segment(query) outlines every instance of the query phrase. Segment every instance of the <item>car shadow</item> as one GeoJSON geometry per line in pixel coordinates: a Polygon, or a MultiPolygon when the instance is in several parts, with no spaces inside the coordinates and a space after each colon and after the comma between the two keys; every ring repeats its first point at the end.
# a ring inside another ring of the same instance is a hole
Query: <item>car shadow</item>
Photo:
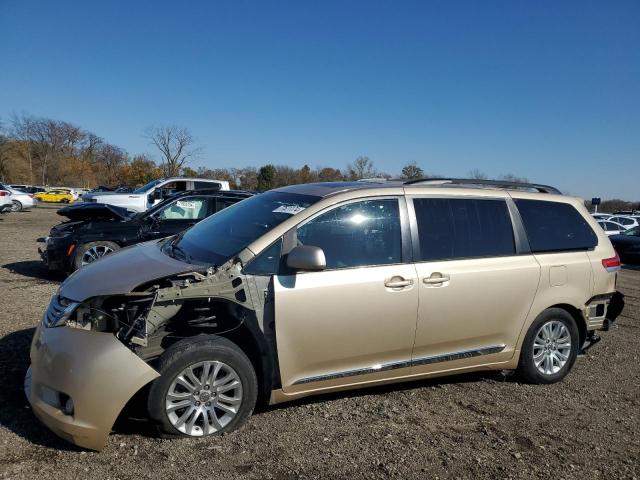
{"type": "Polygon", "coordinates": [[[32,260],[30,261],[22,261],[5,264],[2,267],[12,272],[26,277],[39,279],[40,280],[44,280],[48,282],[59,282],[65,279],[63,274],[59,272],[49,271],[44,263],[39,260],[32,260]]]}
{"type": "Polygon", "coordinates": [[[0,368],[3,373],[3,384],[0,390],[0,425],[32,443],[51,448],[70,451],[80,451],[79,448],[59,438],[45,427],[34,415],[28,402],[23,389],[25,375],[29,365],[29,350],[35,327],[10,333],[0,340],[0,368]]]}

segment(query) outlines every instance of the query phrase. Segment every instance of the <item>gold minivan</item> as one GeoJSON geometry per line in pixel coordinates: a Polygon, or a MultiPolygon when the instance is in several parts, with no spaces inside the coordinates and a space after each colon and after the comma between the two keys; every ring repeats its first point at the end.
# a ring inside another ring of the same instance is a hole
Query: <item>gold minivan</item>
{"type": "Polygon", "coordinates": [[[523,381],[541,384],[558,382],[570,371],[580,350],[613,321],[622,309],[622,296],[616,292],[616,276],[621,264],[609,240],[587,212],[581,200],[562,195],[553,188],[539,185],[443,179],[411,181],[316,183],[276,189],[239,202],[174,237],[126,248],[77,271],[62,284],[37,327],[31,349],[31,366],[25,378],[25,391],[35,414],[56,434],[82,447],[101,450],[120,411],[136,393],[145,398],[149,417],[164,434],[200,437],[232,430],[245,423],[258,401],[276,403],[314,394],[479,370],[515,370],[523,381]]]}

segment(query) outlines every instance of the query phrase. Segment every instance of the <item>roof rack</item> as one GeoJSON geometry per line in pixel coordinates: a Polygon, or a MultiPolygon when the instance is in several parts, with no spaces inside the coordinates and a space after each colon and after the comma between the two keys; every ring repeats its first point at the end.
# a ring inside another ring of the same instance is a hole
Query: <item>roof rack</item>
{"type": "Polygon", "coordinates": [[[405,185],[427,184],[439,185],[446,184],[459,185],[482,186],[521,190],[534,190],[540,193],[557,194],[562,194],[559,190],[553,187],[547,185],[498,180],[470,179],[448,178],[428,178],[424,179],[417,179],[405,181],[405,185]]]}

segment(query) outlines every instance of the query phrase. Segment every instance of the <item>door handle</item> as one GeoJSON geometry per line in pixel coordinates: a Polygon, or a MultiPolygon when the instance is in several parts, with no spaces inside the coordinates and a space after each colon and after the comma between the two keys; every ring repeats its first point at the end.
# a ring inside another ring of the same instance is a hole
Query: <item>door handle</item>
{"type": "Polygon", "coordinates": [[[408,286],[413,285],[413,280],[409,279],[407,280],[402,277],[396,276],[390,279],[386,280],[385,281],[385,286],[389,288],[403,288],[408,286]]]}
{"type": "Polygon", "coordinates": [[[423,283],[428,284],[442,284],[442,283],[450,281],[450,277],[449,275],[445,275],[438,272],[434,272],[430,277],[427,277],[423,278],[423,283]]]}

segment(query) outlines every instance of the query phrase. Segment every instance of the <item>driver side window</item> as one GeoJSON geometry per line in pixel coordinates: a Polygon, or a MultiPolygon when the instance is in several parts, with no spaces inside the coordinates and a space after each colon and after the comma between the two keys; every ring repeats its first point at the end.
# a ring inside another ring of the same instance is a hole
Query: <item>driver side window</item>
{"type": "Polygon", "coordinates": [[[380,199],[351,203],[337,207],[315,218],[299,228],[297,232],[298,244],[321,247],[325,253],[327,269],[337,269],[366,266],[398,264],[402,262],[402,246],[399,207],[397,199],[380,199]]]}
{"type": "Polygon", "coordinates": [[[191,197],[189,198],[184,198],[171,203],[160,210],[155,214],[156,218],[163,221],[168,220],[199,220],[205,218],[207,214],[207,200],[204,198],[191,197]]]}

